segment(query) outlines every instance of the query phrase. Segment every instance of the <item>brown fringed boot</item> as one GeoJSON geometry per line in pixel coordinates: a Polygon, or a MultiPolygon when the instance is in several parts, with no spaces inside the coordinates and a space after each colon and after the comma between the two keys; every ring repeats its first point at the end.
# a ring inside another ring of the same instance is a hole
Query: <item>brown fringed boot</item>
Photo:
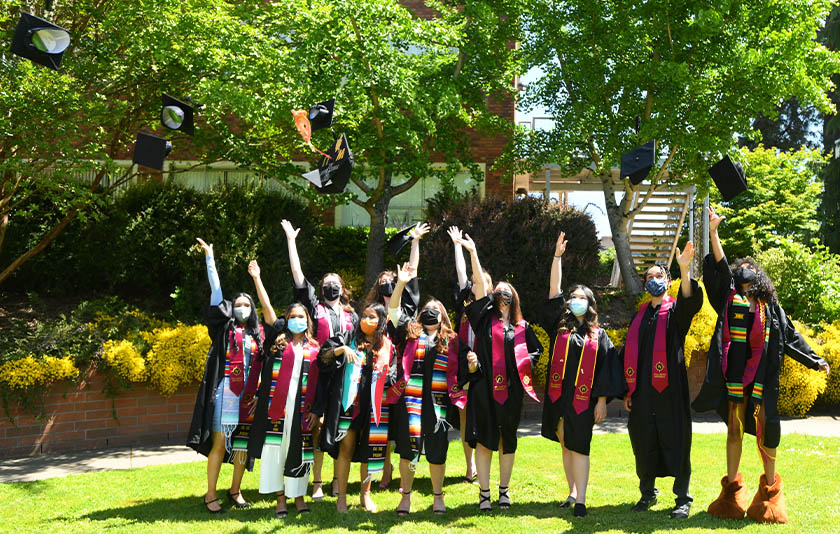
{"type": "Polygon", "coordinates": [[[726,475],[721,480],[722,491],[719,496],[714,502],[710,504],[707,510],[709,514],[721,519],[743,519],[745,515],[749,501],[748,494],[744,484],[743,474],[737,473],[735,479],[730,483],[726,475]]]}
{"type": "Polygon", "coordinates": [[[786,523],[788,520],[786,513],[786,504],[782,489],[783,489],[781,476],[777,472],[774,484],[768,486],[765,473],[760,476],[759,488],[751,504],[747,510],[747,515],[756,522],[769,523],[786,523]]]}

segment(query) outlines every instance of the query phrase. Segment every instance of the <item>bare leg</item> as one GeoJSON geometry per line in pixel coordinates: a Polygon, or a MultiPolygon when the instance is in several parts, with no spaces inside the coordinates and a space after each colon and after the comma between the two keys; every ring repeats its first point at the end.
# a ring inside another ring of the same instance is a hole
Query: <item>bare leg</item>
{"type": "Polygon", "coordinates": [[[351,462],[355,448],[357,436],[357,431],[353,430],[348,430],[346,435],[339,444],[339,454],[335,464],[335,473],[338,485],[338,492],[336,504],[337,511],[341,513],[347,513],[347,508],[346,495],[351,462]]]}
{"type": "Polygon", "coordinates": [[[230,494],[234,495],[234,501],[239,504],[246,504],[247,502],[240,493],[241,487],[241,482],[246,469],[247,454],[239,450],[234,458],[233,467],[233,475],[230,490],[230,494]]]}
{"type": "Polygon", "coordinates": [[[556,434],[561,444],[562,450],[563,465],[566,478],[569,489],[569,497],[577,500],[577,490],[575,485],[572,467],[572,453],[565,446],[564,437],[563,420],[561,417],[556,429],[556,434]]]}
{"type": "Polygon", "coordinates": [[[388,441],[386,448],[385,455],[385,463],[381,480],[379,485],[381,489],[387,489],[393,477],[393,466],[391,462],[392,442],[388,441]]]}
{"type": "Polygon", "coordinates": [[[466,421],[466,409],[459,409],[460,429],[460,437],[464,451],[466,467],[467,466],[465,478],[472,480],[476,475],[476,467],[474,457],[474,450],[465,439],[466,421]]]}
{"type": "Polygon", "coordinates": [[[510,505],[510,498],[508,493],[509,485],[515,458],[515,453],[505,453],[502,440],[500,438],[499,447],[500,481],[499,484],[500,491],[499,502],[500,507],[506,507],[510,505]]]}
{"type": "Polygon", "coordinates": [[[586,498],[586,493],[590,468],[590,461],[589,456],[583,455],[573,451],[568,451],[571,457],[572,469],[574,484],[576,491],[576,503],[581,504],[585,504],[586,498]]]}
{"type": "MultiPolygon", "coordinates": [[[[212,448],[208,455],[207,474],[207,491],[204,500],[208,502],[218,498],[216,487],[221,467],[225,452],[224,443],[224,435],[220,432],[214,432],[212,438],[212,448]]],[[[212,511],[216,511],[222,508],[218,501],[206,506],[212,511]]]]}
{"type": "MultiPolygon", "coordinates": [[[[483,494],[489,498],[489,477],[492,461],[492,451],[488,449],[481,444],[477,443],[475,454],[476,466],[480,489],[480,495],[483,494]]],[[[482,510],[488,510],[492,507],[489,500],[482,503],[480,498],[479,508],[482,510]]]]}
{"type": "Polygon", "coordinates": [[[729,416],[727,438],[727,476],[729,481],[734,481],[737,474],[742,454],[742,445],[744,429],[745,414],[746,408],[745,403],[737,403],[729,401],[729,416]]]}
{"type": "MultiPolygon", "coordinates": [[[[313,453],[313,487],[312,496],[313,500],[319,501],[322,500],[324,495],[322,485],[322,472],[324,453],[316,449],[313,453]]],[[[313,444],[317,446],[320,436],[320,428],[312,433],[313,444]]]]}
{"type": "Polygon", "coordinates": [[[399,463],[400,479],[400,487],[402,495],[400,503],[398,504],[397,511],[398,515],[407,515],[410,511],[410,494],[412,490],[415,473],[410,468],[410,461],[406,459],[401,458],[399,463]]]}
{"type": "Polygon", "coordinates": [[[363,462],[360,466],[360,501],[365,510],[371,513],[377,513],[377,508],[371,497],[370,493],[371,481],[368,477],[368,464],[363,462]]]}
{"type": "Polygon", "coordinates": [[[438,513],[446,511],[443,495],[443,484],[446,466],[445,464],[430,464],[429,467],[434,496],[433,510],[438,513]]]}

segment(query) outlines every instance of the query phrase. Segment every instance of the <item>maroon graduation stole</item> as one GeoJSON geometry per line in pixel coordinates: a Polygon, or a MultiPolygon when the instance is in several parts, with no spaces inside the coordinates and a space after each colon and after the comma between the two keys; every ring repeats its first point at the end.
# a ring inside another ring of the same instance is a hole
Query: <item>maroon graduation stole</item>
{"type": "MultiPolygon", "coordinates": [[[[667,354],[667,343],[666,338],[668,313],[676,300],[670,296],[666,295],[662,302],[658,311],[653,351],[652,372],[652,385],[658,392],[662,392],[668,385],[667,354]]],[[[629,395],[633,394],[637,385],[637,369],[639,346],[639,334],[641,322],[650,303],[646,302],[635,316],[628,331],[625,346],[624,360],[625,376],[629,391],[629,395]]]]}
{"type": "MultiPolygon", "coordinates": [[[[728,362],[728,353],[732,343],[745,343],[747,338],[746,333],[746,318],[749,311],[749,299],[738,294],[733,288],[728,298],[724,311],[724,320],[722,336],[722,359],[721,363],[723,375],[725,376],[728,362]]],[[[742,385],[747,385],[753,382],[762,357],[765,344],[769,337],[769,326],[767,322],[766,304],[758,300],[749,339],[751,354],[746,363],[742,385]]]]}
{"type": "MultiPolygon", "coordinates": [[[[277,421],[285,417],[285,407],[295,362],[294,350],[290,339],[282,355],[281,367],[276,381],[273,395],[269,405],[268,416],[272,421],[277,421]]],[[[301,368],[301,381],[305,370],[311,375],[312,369],[317,366],[312,364],[313,355],[317,355],[317,345],[313,343],[307,343],[302,346],[303,356],[303,360],[301,368]]],[[[307,379],[307,394],[310,387],[309,388],[307,379]]]]}
{"type": "MultiPolygon", "coordinates": [[[[591,333],[585,337],[581,356],[576,374],[573,407],[576,413],[580,414],[587,409],[589,405],[597,357],[599,329],[595,327],[591,333]]],[[[571,332],[566,331],[555,339],[554,350],[551,363],[548,395],[552,402],[556,402],[562,395],[562,385],[565,374],[565,370],[571,336],[571,332]]]]}
{"type": "MultiPolygon", "coordinates": [[[[333,335],[328,311],[322,303],[318,303],[315,308],[316,336],[317,343],[321,346],[333,335]]],[[[313,407],[315,400],[316,387],[319,379],[319,370],[318,365],[311,365],[308,377],[307,391],[304,398],[306,411],[309,412],[313,407]]],[[[345,310],[342,310],[342,331],[346,331],[353,330],[352,315],[345,310]]]]}
{"type": "Polygon", "coordinates": [[[392,341],[385,335],[382,345],[379,350],[374,353],[374,357],[371,378],[371,405],[372,415],[371,422],[378,426],[380,421],[382,410],[382,405],[384,396],[384,386],[388,375],[388,371],[392,350],[392,341]]]}
{"type": "MultiPolygon", "coordinates": [[[[508,380],[505,361],[505,339],[503,322],[494,316],[491,322],[492,368],[493,398],[500,404],[504,404],[508,397],[508,380]]],[[[532,386],[530,357],[527,350],[525,334],[526,330],[526,324],[524,320],[514,326],[514,354],[519,378],[526,393],[539,403],[538,398],[532,386]]]]}
{"type": "MultiPolygon", "coordinates": [[[[244,328],[235,325],[229,332],[229,337],[226,358],[226,371],[225,375],[229,378],[229,388],[235,395],[240,396],[245,387],[244,351],[247,350],[251,353],[251,363],[257,365],[257,370],[261,369],[261,362],[257,362],[257,344],[255,340],[251,339],[251,347],[243,347],[244,332],[244,328]]],[[[263,326],[259,324],[259,330],[260,342],[264,341],[264,333],[263,326]]]]}

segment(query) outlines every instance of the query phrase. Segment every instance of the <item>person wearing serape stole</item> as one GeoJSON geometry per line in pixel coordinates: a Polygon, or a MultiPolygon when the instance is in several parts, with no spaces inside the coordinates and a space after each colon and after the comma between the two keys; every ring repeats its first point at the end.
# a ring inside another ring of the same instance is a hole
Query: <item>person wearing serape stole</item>
{"type": "MultiPolygon", "coordinates": [[[[518,295],[512,285],[506,282],[498,282],[490,295],[482,275],[474,278],[476,300],[465,309],[475,334],[475,348],[467,354],[468,375],[470,382],[467,405],[467,439],[476,449],[476,462],[480,487],[479,498],[479,509],[486,512],[492,509],[489,485],[492,452],[498,450],[500,470],[499,493],[499,508],[510,509],[509,483],[512,472],[517,444],[517,434],[525,393],[539,401],[533,388],[532,367],[538,360],[543,348],[530,326],[522,317],[518,295]]],[[[473,274],[482,272],[475,245],[467,234],[459,242],[470,252],[473,274]]]]}
{"type": "Polygon", "coordinates": [[[688,518],[692,501],[689,488],[691,470],[690,455],[692,430],[688,384],[684,353],[684,341],[694,316],[702,307],[703,293],[698,283],[690,277],[690,265],[695,250],[690,240],[681,254],[677,249],[677,260],[681,274],[680,292],[675,300],[666,293],[671,283],[667,267],[657,264],[645,271],[645,289],[651,294],[651,300],[642,305],[629,326],[622,358],[627,392],[624,397],[624,407],[629,412],[628,430],[636,462],[636,471],[640,481],[641,498],[632,509],[637,512],[646,511],[657,501],[656,477],[674,477],[673,491],[677,498],[670,518],[688,518]]]}
{"type": "MultiPolygon", "coordinates": [[[[455,379],[449,372],[450,362],[458,359],[458,344],[444,307],[437,299],[430,298],[422,308],[418,319],[401,326],[397,332],[395,342],[400,347],[397,380],[386,392],[385,402],[391,406],[391,413],[399,415],[397,424],[391,419],[390,426],[396,429],[396,450],[400,457],[401,494],[402,498],[397,510],[399,516],[409,515],[415,470],[422,453],[429,461],[434,500],[433,511],[439,515],[446,511],[443,499],[443,485],[448,447],[448,430],[451,426],[447,421],[447,413],[451,405],[449,379],[455,379]]],[[[396,325],[400,317],[400,302],[404,287],[416,276],[416,272],[408,263],[398,271],[398,281],[390,303],[389,320],[396,325]]]]}
{"type": "MultiPolygon", "coordinates": [[[[293,281],[293,293],[294,301],[303,304],[313,322],[313,334],[319,345],[323,345],[329,339],[338,339],[341,334],[355,331],[358,324],[358,316],[350,304],[352,295],[340,276],[335,273],[326,273],[322,278],[318,290],[306,279],[302,271],[300,260],[296,245],[296,238],[300,230],[294,228],[290,222],[284,219],[281,224],[286,234],[290,265],[293,281]]],[[[320,419],[313,430],[313,441],[315,445],[313,470],[313,484],[312,499],[320,502],[324,495],[322,487],[323,439],[329,444],[334,444],[335,436],[322,436],[321,432],[325,408],[324,401],[332,385],[320,380],[319,366],[311,367],[305,402],[306,408],[320,419]]],[[[337,487],[333,476],[333,495],[337,494],[337,487]]]]}
{"type": "MultiPolygon", "coordinates": [[[[399,318],[395,324],[388,320],[388,336],[393,340],[396,335],[396,331],[415,318],[419,303],[419,281],[415,276],[405,288],[399,309],[399,318]]],[[[396,284],[397,276],[392,270],[381,271],[365,298],[365,306],[373,304],[380,304],[388,310],[396,284]]],[[[407,239],[411,240],[409,263],[416,273],[419,265],[419,244],[421,237],[429,232],[429,226],[425,223],[417,223],[398,246],[396,253],[392,250],[392,255],[396,257],[407,239]]],[[[389,414],[389,424],[388,445],[386,450],[385,465],[379,485],[380,489],[387,489],[392,479],[393,467],[391,460],[392,443],[397,439],[394,432],[396,420],[393,414],[389,414]]]]}
{"type": "Polygon", "coordinates": [[[223,513],[216,491],[216,486],[222,462],[234,463],[233,479],[226,498],[237,508],[247,508],[251,505],[242,496],[240,490],[242,477],[246,468],[253,469],[253,458],[247,458],[247,435],[252,420],[251,411],[255,402],[256,383],[248,376],[259,375],[261,362],[257,356],[262,350],[264,332],[258,321],[252,297],[245,293],[236,294],[232,300],[224,300],[211,245],[197,238],[203,250],[211,289],[210,305],[205,315],[205,322],[212,343],[207,356],[204,373],[198,392],[186,444],[208,458],[207,473],[207,492],[203,499],[203,506],[211,513],[223,513]]]}
{"type": "Polygon", "coordinates": [[[383,471],[387,444],[389,412],[383,402],[385,391],[396,381],[397,369],[394,346],[387,334],[387,316],[384,306],[374,303],[363,310],[358,329],[352,334],[346,332],[328,340],[322,345],[318,360],[321,375],[331,386],[323,402],[326,406],[321,442],[322,448],[334,458],[338,492],[336,507],[340,513],[347,513],[346,493],[351,461],[361,463],[360,503],[368,512],[376,512],[376,506],[370,496],[371,477],[383,471]]]}
{"type": "Polygon", "coordinates": [[[605,419],[608,397],[618,397],[623,393],[620,364],[615,348],[605,330],[599,327],[596,301],[593,292],[588,287],[578,284],[569,288],[569,299],[565,298],[561,289],[562,273],[561,259],[566,247],[565,233],[561,233],[555,246],[551,270],[548,303],[543,307],[541,322],[545,327],[551,341],[542,419],[541,435],[562,445],[563,464],[570,495],[559,507],[563,508],[574,507],[574,517],[587,516],[586,497],[590,465],[589,456],[594,424],[605,419]]]}
{"type": "MultiPolygon", "coordinates": [[[[459,240],[463,238],[461,230],[455,225],[446,230],[453,242],[454,248],[457,282],[454,289],[454,324],[458,340],[459,358],[452,358],[449,363],[449,372],[450,396],[453,406],[458,410],[450,410],[447,414],[447,419],[453,427],[458,428],[464,452],[466,467],[466,473],[462,481],[471,484],[476,482],[476,470],[474,456],[474,448],[470,445],[465,436],[466,426],[466,412],[467,390],[469,383],[467,376],[467,366],[460,364],[461,360],[466,361],[466,353],[473,349],[475,334],[464,311],[466,305],[475,300],[473,292],[473,286],[468,277],[461,244],[459,240]]],[[[492,280],[486,271],[482,273],[487,288],[492,286],[492,280]]]]}
{"type": "Polygon", "coordinates": [[[266,335],[262,358],[263,362],[254,416],[248,443],[249,457],[261,459],[259,493],[277,493],[276,517],[285,518],[287,514],[287,497],[294,498],[298,513],[310,512],[303,499],[307,489],[309,470],[314,460],[312,431],[319,419],[305,407],[309,372],[316,366],[319,347],[312,334],[312,322],[304,306],[299,303],[290,304],[283,317],[277,317],[260,277],[260,270],[256,260],[249,263],[249,271],[254,279],[263,312],[264,328],[266,335]]]}
{"type": "Polygon", "coordinates": [[[728,426],[726,454],[728,474],[721,479],[721,495],[707,508],[710,514],[720,518],[742,519],[745,514],[755,521],[787,523],[786,505],[782,489],[782,478],[776,471],[776,451],[780,438],[780,426],[777,405],[779,390],[779,375],[785,353],[810,369],[829,372],[829,365],[814,352],[788,319],[780,305],[772,282],[752,258],[738,259],[729,266],[717,231],[722,218],[709,208],[709,225],[713,253],[705,258],[703,275],[710,302],[719,315],[709,349],[705,381],[692,407],[698,411],[716,410],[728,426]],[[741,457],[744,431],[755,435],[764,470],[759,480],[758,490],[750,504],[743,477],[738,471],[741,457]]]}

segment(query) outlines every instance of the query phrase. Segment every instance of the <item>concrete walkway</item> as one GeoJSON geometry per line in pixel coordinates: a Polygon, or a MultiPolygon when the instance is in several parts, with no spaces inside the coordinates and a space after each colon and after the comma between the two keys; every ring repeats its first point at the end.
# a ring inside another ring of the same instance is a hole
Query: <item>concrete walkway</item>
{"type": "MultiPolygon", "coordinates": [[[[195,461],[204,461],[204,457],[184,446],[167,445],[132,448],[83,451],[55,454],[48,454],[9,460],[0,460],[0,483],[32,481],[96,471],[138,468],[153,465],[183,463],[195,461]]],[[[781,428],[783,434],[797,433],[817,436],[840,437],[840,416],[814,416],[806,418],[783,418],[781,428]]],[[[708,434],[726,432],[726,425],[717,418],[695,416],[692,432],[708,434]]],[[[613,415],[595,426],[595,433],[627,433],[626,417],[613,415]]],[[[536,420],[527,420],[522,423],[518,434],[523,437],[540,435],[541,422],[536,420]]],[[[450,433],[450,440],[458,440],[457,430],[450,433]]]]}

